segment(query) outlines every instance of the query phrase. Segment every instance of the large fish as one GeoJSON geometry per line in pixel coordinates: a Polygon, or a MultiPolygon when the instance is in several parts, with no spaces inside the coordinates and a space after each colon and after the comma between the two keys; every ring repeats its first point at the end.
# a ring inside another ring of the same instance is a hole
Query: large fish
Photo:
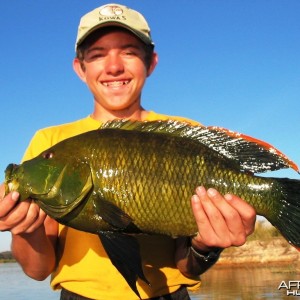
{"type": "Polygon", "coordinates": [[[162,121],[144,122],[119,120],[107,123],[102,128],[67,139],[48,149],[35,158],[18,165],[10,164],[6,170],[6,192],[17,190],[20,194],[20,201],[31,198],[50,216],[61,223],[83,231],[98,234],[112,262],[137,294],[136,284],[137,276],[147,282],[142,270],[137,242],[132,233],[161,234],[175,237],[196,235],[197,228],[190,205],[190,200],[196,186],[214,187],[223,194],[228,193],[236,194],[252,205],[259,215],[266,217],[294,247],[300,247],[300,181],[295,179],[258,177],[252,174],[291,167],[299,172],[297,166],[275,148],[263,142],[238,133],[215,127],[192,126],[188,124],[175,121],[162,121]]]}

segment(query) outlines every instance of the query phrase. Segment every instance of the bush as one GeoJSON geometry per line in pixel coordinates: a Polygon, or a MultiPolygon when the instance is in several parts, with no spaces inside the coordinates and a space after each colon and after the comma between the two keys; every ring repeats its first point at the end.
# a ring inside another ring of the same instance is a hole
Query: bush
{"type": "Polygon", "coordinates": [[[268,221],[264,220],[258,220],[256,223],[255,229],[254,233],[250,236],[249,236],[248,240],[266,240],[281,236],[281,235],[277,229],[271,225],[268,221]]]}
{"type": "Polygon", "coordinates": [[[11,251],[4,251],[6,252],[1,252],[0,255],[0,262],[7,262],[14,261],[14,259],[12,255],[11,251]]]}

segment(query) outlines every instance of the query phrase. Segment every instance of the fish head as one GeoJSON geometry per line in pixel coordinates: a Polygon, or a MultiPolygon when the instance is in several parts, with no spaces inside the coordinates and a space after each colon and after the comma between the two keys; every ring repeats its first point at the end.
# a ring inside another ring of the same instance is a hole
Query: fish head
{"type": "Polygon", "coordinates": [[[19,165],[11,164],[6,168],[5,175],[6,193],[13,191],[17,191],[20,195],[19,200],[22,201],[29,198],[35,200],[44,211],[53,218],[57,219],[61,218],[70,212],[84,200],[91,190],[93,186],[90,166],[87,161],[83,161],[76,155],[64,152],[55,146],[45,151],[38,156],[19,165]]]}

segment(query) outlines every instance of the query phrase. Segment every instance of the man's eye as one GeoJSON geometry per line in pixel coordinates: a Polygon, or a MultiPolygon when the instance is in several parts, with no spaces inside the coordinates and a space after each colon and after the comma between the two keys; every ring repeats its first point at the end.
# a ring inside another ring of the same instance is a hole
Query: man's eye
{"type": "Polygon", "coordinates": [[[137,49],[125,49],[124,48],[123,55],[130,56],[135,56],[139,55],[139,53],[137,49]]]}
{"type": "Polygon", "coordinates": [[[91,59],[95,59],[103,57],[103,55],[98,53],[96,54],[90,55],[89,58],[91,59]]]}
{"type": "Polygon", "coordinates": [[[105,56],[104,55],[103,53],[95,52],[90,52],[92,53],[88,53],[85,58],[87,60],[94,60],[99,59],[105,56]]]}

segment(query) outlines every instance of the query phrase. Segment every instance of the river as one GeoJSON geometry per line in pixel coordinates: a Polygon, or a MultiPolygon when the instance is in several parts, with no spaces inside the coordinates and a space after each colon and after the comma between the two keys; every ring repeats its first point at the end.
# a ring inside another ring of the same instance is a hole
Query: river
{"type": "MultiPolygon", "coordinates": [[[[296,265],[267,266],[250,266],[245,267],[215,266],[202,276],[202,286],[199,291],[191,294],[192,300],[229,299],[253,300],[268,299],[276,300],[289,299],[300,299],[300,272],[296,265]],[[290,290],[286,289],[290,285],[294,286],[290,290]]],[[[49,279],[43,282],[39,282],[32,280],[24,275],[18,264],[14,263],[9,263],[5,264],[0,264],[0,300],[59,300],[59,293],[51,290],[49,286],[49,279]]]]}

